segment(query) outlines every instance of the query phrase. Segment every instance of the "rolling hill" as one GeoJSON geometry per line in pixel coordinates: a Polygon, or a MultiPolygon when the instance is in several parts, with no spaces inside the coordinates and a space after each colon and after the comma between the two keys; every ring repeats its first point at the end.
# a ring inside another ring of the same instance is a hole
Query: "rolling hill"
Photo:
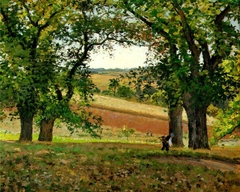
{"type": "MultiPolygon", "coordinates": [[[[91,105],[90,110],[95,114],[100,115],[103,119],[103,125],[116,128],[123,128],[124,126],[128,128],[132,128],[138,131],[142,132],[151,131],[154,133],[162,135],[163,134],[167,134],[169,126],[168,125],[168,114],[167,109],[162,107],[129,101],[117,98],[109,97],[110,96],[95,95],[94,97],[95,101],[91,105]]],[[[187,117],[185,111],[183,113],[183,128],[184,132],[187,132],[187,117]]],[[[208,116],[208,125],[211,125],[213,123],[214,119],[208,116]]]]}

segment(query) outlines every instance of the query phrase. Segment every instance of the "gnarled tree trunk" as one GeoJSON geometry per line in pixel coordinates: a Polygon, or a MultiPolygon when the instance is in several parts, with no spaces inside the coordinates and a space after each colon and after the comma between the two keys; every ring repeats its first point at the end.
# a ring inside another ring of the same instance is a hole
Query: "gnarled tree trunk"
{"type": "Polygon", "coordinates": [[[53,117],[49,119],[43,119],[40,124],[40,131],[38,140],[41,141],[52,141],[53,135],[53,130],[54,122],[56,118],[54,117],[53,117]]]}
{"type": "Polygon", "coordinates": [[[174,107],[169,109],[169,120],[170,118],[169,125],[169,134],[172,133],[174,133],[174,136],[172,140],[174,146],[183,147],[183,139],[182,122],[182,111],[183,111],[182,107],[174,107]]]}

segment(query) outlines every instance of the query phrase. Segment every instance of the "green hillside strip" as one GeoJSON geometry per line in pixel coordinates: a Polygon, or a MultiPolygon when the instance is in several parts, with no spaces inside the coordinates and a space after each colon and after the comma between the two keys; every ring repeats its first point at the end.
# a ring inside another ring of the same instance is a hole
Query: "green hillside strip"
{"type": "MultiPolygon", "coordinates": [[[[162,107],[151,105],[140,103],[129,101],[122,99],[99,95],[94,95],[94,97],[95,101],[91,104],[92,106],[97,108],[104,109],[132,114],[136,114],[149,117],[153,117],[160,118],[166,120],[168,119],[168,109],[162,107]]],[[[208,124],[210,125],[214,122],[214,118],[208,117],[208,124]]],[[[183,121],[187,122],[187,116],[184,110],[183,115],[183,121]]]]}

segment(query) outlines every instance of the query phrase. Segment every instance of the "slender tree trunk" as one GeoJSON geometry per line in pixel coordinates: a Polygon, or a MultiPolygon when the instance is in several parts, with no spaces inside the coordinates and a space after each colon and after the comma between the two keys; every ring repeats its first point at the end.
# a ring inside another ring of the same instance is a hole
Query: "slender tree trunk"
{"type": "Polygon", "coordinates": [[[53,117],[49,119],[43,119],[40,124],[40,131],[38,140],[41,141],[52,141],[53,135],[53,130],[54,122],[56,118],[54,117],[53,117]]]}
{"type": "Polygon", "coordinates": [[[20,117],[21,129],[19,141],[32,141],[33,124],[33,120],[34,114],[30,112],[28,112],[26,108],[26,110],[21,110],[23,109],[19,110],[20,117]]]}
{"type": "Polygon", "coordinates": [[[172,133],[174,133],[174,136],[172,140],[174,146],[183,147],[183,139],[182,122],[182,111],[183,111],[182,107],[174,107],[169,109],[169,119],[170,117],[169,126],[169,134],[172,133]]]}

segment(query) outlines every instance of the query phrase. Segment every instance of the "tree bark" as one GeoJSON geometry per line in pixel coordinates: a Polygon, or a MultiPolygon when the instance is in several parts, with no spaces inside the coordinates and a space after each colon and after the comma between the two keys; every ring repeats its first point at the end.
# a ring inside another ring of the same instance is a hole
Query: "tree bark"
{"type": "Polygon", "coordinates": [[[183,105],[187,114],[188,122],[188,147],[191,148],[193,147],[194,140],[196,139],[196,118],[195,109],[192,102],[191,101],[191,97],[190,93],[185,93],[183,99],[183,105]]]}
{"type": "Polygon", "coordinates": [[[195,134],[197,134],[196,129],[197,131],[196,114],[196,110],[191,108],[190,106],[190,108],[186,107],[185,109],[187,114],[188,120],[188,146],[189,148],[193,148],[194,144],[194,143],[196,140],[197,135],[195,134]]]}
{"type": "Polygon", "coordinates": [[[20,117],[21,129],[19,141],[32,141],[33,124],[33,120],[34,114],[30,112],[29,112],[26,110],[19,110],[20,117]]]}
{"type": "Polygon", "coordinates": [[[184,103],[184,107],[186,111],[188,119],[188,131],[189,131],[188,135],[189,139],[188,146],[189,148],[198,149],[202,148],[203,149],[210,149],[208,142],[207,125],[207,121],[206,117],[207,107],[205,106],[199,107],[195,106],[193,102],[192,101],[192,95],[191,97],[190,93],[186,93],[185,92],[183,101],[184,103]]]}
{"type": "Polygon", "coordinates": [[[169,120],[170,118],[169,125],[169,134],[172,133],[174,134],[174,136],[172,140],[174,146],[181,147],[183,147],[183,139],[182,122],[182,111],[183,111],[182,107],[174,107],[169,109],[169,120]]]}
{"type": "Polygon", "coordinates": [[[52,141],[53,135],[53,130],[54,122],[56,118],[54,117],[53,117],[49,119],[43,119],[40,124],[40,131],[38,141],[52,141]]]}
{"type": "Polygon", "coordinates": [[[199,148],[206,149],[210,149],[210,147],[208,143],[207,123],[206,113],[207,107],[203,107],[197,109],[196,114],[197,114],[196,121],[196,138],[193,144],[193,149],[201,149],[199,148]]]}

